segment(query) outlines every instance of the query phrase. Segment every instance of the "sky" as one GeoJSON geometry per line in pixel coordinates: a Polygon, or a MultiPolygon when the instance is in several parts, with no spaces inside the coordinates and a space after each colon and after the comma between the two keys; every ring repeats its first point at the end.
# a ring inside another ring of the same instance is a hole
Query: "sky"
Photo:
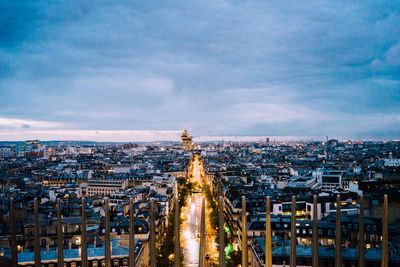
{"type": "Polygon", "coordinates": [[[178,139],[180,131],[185,128],[194,136],[304,136],[312,138],[371,138],[400,139],[400,1],[293,1],[239,0],[103,1],[14,1],[2,0],[0,6],[0,140],[21,140],[35,138],[46,140],[99,140],[121,141],[138,139],[142,141],[178,139]]]}

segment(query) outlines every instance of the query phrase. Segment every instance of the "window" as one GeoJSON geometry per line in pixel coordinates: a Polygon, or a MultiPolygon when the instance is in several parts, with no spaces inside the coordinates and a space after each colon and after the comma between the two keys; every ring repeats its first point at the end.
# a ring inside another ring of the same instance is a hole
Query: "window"
{"type": "Polygon", "coordinates": [[[288,228],[288,224],[284,224],[284,228],[288,228]]]}
{"type": "Polygon", "coordinates": [[[376,230],[376,225],[373,225],[372,227],[372,231],[376,232],[377,228],[376,230]]]}

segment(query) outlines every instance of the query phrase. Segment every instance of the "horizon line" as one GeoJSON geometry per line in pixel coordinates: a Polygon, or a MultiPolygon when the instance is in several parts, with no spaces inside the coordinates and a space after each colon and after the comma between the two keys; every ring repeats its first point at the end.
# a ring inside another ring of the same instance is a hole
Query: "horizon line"
{"type": "MultiPolygon", "coordinates": [[[[22,142],[28,140],[38,140],[48,142],[90,142],[115,143],[138,142],[144,143],[149,142],[179,142],[182,130],[37,130],[30,131],[23,131],[0,132],[0,142],[22,142]]],[[[194,142],[218,142],[222,141],[233,142],[253,142],[266,141],[266,137],[271,141],[277,141],[281,142],[290,141],[326,141],[326,138],[341,141],[400,141],[399,138],[390,138],[374,137],[365,138],[346,136],[340,136],[330,135],[333,137],[325,136],[310,136],[294,135],[290,136],[284,135],[197,135],[193,136],[194,142]]]]}

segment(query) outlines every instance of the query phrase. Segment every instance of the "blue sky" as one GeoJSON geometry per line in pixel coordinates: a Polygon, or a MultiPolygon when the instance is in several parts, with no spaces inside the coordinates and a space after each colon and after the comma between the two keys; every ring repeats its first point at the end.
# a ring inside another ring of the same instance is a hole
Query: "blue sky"
{"type": "Polygon", "coordinates": [[[296,136],[352,138],[400,138],[400,3],[396,1],[201,1],[9,1],[0,1],[0,139],[22,139],[30,137],[72,139],[96,132],[106,139],[110,131],[138,131],[142,134],[161,130],[160,137],[167,132],[175,135],[177,130],[188,128],[196,136],[252,135],[257,136],[296,136]]]}

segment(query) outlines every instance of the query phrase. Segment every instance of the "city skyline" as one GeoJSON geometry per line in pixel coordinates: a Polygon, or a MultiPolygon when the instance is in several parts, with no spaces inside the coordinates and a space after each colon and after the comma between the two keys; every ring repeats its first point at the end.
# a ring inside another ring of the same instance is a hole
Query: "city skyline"
{"type": "Polygon", "coordinates": [[[180,132],[184,127],[196,136],[208,137],[263,136],[318,138],[324,140],[327,135],[340,139],[400,139],[400,129],[400,7],[399,3],[367,3],[304,1],[286,1],[277,3],[226,1],[164,1],[155,3],[97,2],[55,2],[51,1],[27,2],[3,1],[0,5],[2,12],[0,21],[0,140],[16,141],[36,138],[46,140],[136,141],[178,140],[180,132]]]}

